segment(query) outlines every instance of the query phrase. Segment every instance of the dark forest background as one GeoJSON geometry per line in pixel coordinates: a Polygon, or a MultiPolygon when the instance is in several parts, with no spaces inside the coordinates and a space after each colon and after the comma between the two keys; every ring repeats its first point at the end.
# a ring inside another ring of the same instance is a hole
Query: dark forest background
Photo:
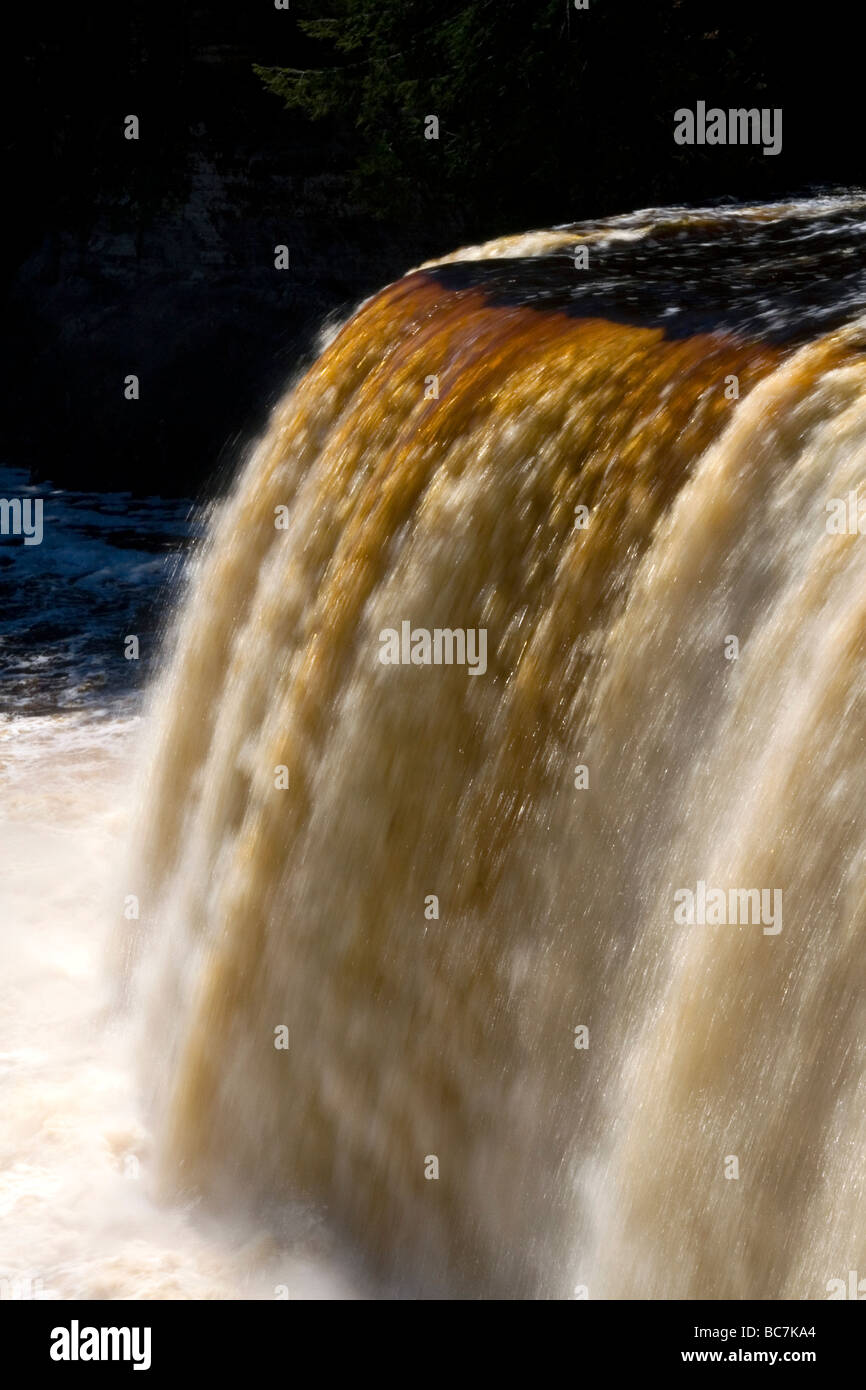
{"type": "Polygon", "coordinates": [[[5,289],[2,460],[68,486],[187,493],[225,478],[292,372],[310,354],[321,321],[426,258],[487,237],[658,204],[773,198],[865,183],[862,54],[853,5],[720,4],[718,0],[591,0],[585,12],[566,0],[291,0],[288,12],[268,0],[215,0],[210,4],[131,0],[109,6],[33,5],[17,14],[17,34],[5,34],[5,289]],[[680,148],[673,141],[673,111],[702,99],[710,105],[783,107],[783,152],[774,158],[748,147],[680,148]],[[122,380],[130,372],[141,377],[141,400],[125,401],[122,380]],[[140,117],[141,139],[125,141],[122,122],[129,113],[140,117]],[[290,246],[291,269],[274,269],[274,245],[290,246]],[[440,140],[424,140],[424,116],[440,117],[440,140]]]}

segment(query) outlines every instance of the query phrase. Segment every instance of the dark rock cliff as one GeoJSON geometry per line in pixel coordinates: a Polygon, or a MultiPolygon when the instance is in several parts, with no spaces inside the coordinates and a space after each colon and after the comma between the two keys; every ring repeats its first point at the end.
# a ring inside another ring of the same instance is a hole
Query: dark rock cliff
{"type": "Polygon", "coordinates": [[[29,38],[16,74],[25,121],[11,136],[11,171],[20,217],[10,229],[3,456],[61,484],[181,494],[225,478],[245,441],[262,426],[269,406],[308,352],[322,320],[407,269],[414,256],[438,249],[410,230],[378,227],[352,209],[331,134],[285,113],[252,72],[254,61],[296,60],[303,49],[291,15],[263,5],[250,17],[241,6],[186,6],[173,11],[138,4],[114,14],[56,13],[29,38]],[[124,379],[131,373],[140,378],[140,399],[125,400],[124,379]],[[139,116],[140,140],[124,139],[124,118],[139,116]],[[289,270],[274,267],[274,246],[290,247],[289,270]]]}

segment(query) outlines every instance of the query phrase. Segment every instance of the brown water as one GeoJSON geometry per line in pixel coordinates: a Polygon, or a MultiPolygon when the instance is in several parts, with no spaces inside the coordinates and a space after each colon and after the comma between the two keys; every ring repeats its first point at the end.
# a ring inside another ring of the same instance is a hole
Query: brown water
{"type": "Polygon", "coordinates": [[[361,306],[283,401],[197,559],[147,730],[153,745],[129,878],[143,914],[130,928],[133,1010],[161,1202],[195,1202],[283,1239],[288,1211],[319,1214],[370,1290],[407,1295],[699,1298],[826,1298],[828,1281],[866,1268],[863,1069],[866,537],[828,531],[828,506],[866,484],[865,203],[855,196],[767,209],[652,213],[473,249],[410,275],[361,306]],[[382,664],[380,634],[407,621],[416,629],[485,629],[488,667],[382,664]],[[682,923],[675,894],[698,887],[782,894],[775,918],[682,923]],[[591,253],[587,271],[572,262],[580,244],[591,253]]]}

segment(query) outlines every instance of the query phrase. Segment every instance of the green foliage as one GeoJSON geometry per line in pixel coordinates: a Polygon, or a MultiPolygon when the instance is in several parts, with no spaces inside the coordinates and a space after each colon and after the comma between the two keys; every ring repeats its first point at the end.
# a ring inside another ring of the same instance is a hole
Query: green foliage
{"type": "Polygon", "coordinates": [[[761,97],[761,106],[771,103],[759,55],[770,47],[769,21],[749,7],[747,24],[734,3],[708,18],[705,7],[675,0],[660,6],[648,0],[590,0],[587,10],[575,10],[574,0],[332,0],[326,17],[313,0],[299,0],[301,43],[313,61],[302,68],[256,67],[260,79],[290,109],[331,125],[336,165],[345,169],[354,200],[371,216],[463,227],[469,234],[567,220],[610,208],[732,190],[723,184],[729,170],[743,190],[766,178],[766,168],[737,152],[684,151],[672,142],[673,110],[698,98],[714,102],[761,97]],[[429,114],[439,117],[439,140],[424,139],[424,120],[429,114]]]}
{"type": "MultiPolygon", "coordinates": [[[[306,69],[256,66],[257,75],[288,109],[300,111],[313,120],[332,119],[353,153],[351,171],[354,194],[373,215],[386,218],[441,213],[443,198],[473,202],[482,183],[493,213],[503,213],[515,158],[525,161],[533,135],[551,104],[551,88],[564,88],[573,72],[573,54],[562,48],[579,17],[569,18],[565,0],[543,0],[533,5],[515,0],[412,0],[332,0],[329,17],[301,18],[298,28],[321,48],[321,64],[306,69]],[[424,119],[435,114],[441,123],[439,140],[424,139],[424,119]],[[525,120],[525,109],[535,103],[534,119],[525,120]]],[[[302,7],[311,15],[317,7],[309,3],[302,7]]]]}

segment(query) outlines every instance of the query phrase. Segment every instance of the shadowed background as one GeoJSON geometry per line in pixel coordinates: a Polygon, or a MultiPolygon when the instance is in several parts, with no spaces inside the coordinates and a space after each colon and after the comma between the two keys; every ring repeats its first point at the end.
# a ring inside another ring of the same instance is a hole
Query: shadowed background
{"type": "Polygon", "coordinates": [[[322,321],[425,258],[486,237],[652,205],[780,196],[863,181],[857,46],[850,41],[850,10],[830,3],[799,21],[787,5],[592,2],[584,13],[559,0],[415,0],[332,0],[326,5],[293,0],[290,12],[259,3],[166,4],[133,0],[121,7],[32,6],[20,17],[24,34],[6,65],[5,181],[9,200],[3,403],[6,462],[68,486],[186,494],[224,482],[238,459],[238,445],[258,430],[322,321]],[[681,148],[673,142],[673,111],[701,99],[709,104],[783,107],[783,150],[776,158],[747,147],[681,148]],[[255,73],[254,66],[326,73],[307,82],[293,111],[255,73]],[[141,377],[141,399],[133,405],[122,398],[127,372],[141,377]],[[439,142],[423,139],[423,117],[434,112],[442,122],[439,142]],[[134,112],[142,122],[139,142],[123,139],[123,118],[134,112]],[[291,270],[274,270],[273,247],[290,246],[291,270]]]}

